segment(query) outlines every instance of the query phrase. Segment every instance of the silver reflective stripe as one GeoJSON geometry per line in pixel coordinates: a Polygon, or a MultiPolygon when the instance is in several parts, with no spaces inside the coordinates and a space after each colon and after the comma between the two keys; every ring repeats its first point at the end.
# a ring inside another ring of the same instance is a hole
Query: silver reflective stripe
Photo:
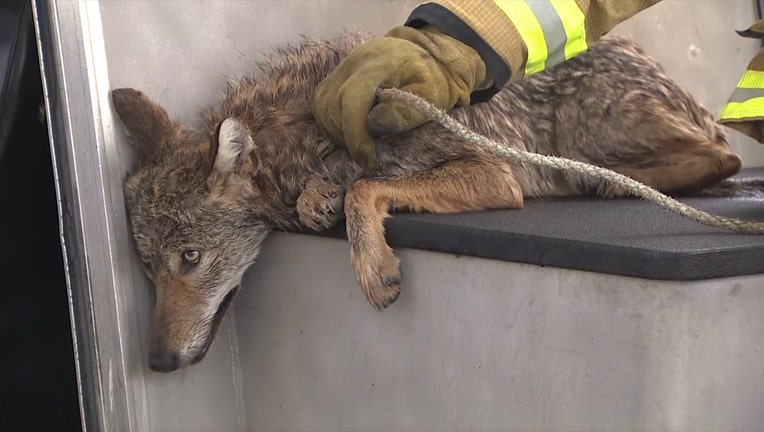
{"type": "Polygon", "coordinates": [[[752,88],[736,88],[732,94],[728,102],[731,103],[738,103],[747,101],[751,99],[760,97],[764,97],[764,89],[752,88]]]}
{"type": "Polygon", "coordinates": [[[547,59],[545,63],[546,68],[565,62],[565,47],[567,40],[567,36],[562,21],[550,0],[526,0],[526,2],[533,12],[540,24],[543,31],[547,49],[547,59]]]}

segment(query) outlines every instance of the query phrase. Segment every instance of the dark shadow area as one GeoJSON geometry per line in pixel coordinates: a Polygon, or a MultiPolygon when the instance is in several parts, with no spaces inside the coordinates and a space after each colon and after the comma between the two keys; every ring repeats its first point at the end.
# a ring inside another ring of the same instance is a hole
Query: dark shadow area
{"type": "MultiPolygon", "coordinates": [[[[16,51],[0,59],[0,65],[4,68],[11,62],[23,60],[22,74],[13,79],[0,82],[4,86],[13,86],[13,91],[20,96],[14,101],[4,98],[2,122],[12,119],[0,157],[0,345],[2,349],[0,380],[0,431],[41,430],[72,431],[80,430],[80,422],[73,349],[62,253],[60,244],[54,180],[46,126],[40,115],[42,87],[36,51],[33,44],[16,44],[16,51]]],[[[30,14],[18,28],[18,33],[35,40],[30,14]]],[[[0,12],[10,12],[7,3],[0,12]]],[[[7,39],[3,48],[9,47],[7,39]]]]}

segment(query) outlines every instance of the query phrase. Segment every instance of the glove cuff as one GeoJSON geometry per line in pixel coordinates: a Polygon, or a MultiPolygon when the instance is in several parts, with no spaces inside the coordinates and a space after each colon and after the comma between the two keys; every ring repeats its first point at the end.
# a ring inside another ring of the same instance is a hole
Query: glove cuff
{"type": "Polygon", "coordinates": [[[451,91],[454,105],[463,106],[469,104],[472,91],[479,88],[485,88],[487,80],[485,64],[479,54],[471,47],[454,38],[444,34],[434,27],[428,26],[420,29],[404,26],[399,26],[390,30],[386,36],[405,40],[413,43],[423,49],[438,62],[447,76],[452,87],[451,91]]]}

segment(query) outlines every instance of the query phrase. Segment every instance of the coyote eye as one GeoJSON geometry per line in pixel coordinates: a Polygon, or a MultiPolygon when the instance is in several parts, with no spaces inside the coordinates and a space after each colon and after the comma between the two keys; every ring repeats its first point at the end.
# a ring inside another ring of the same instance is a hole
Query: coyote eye
{"type": "Polygon", "coordinates": [[[196,250],[187,250],[182,253],[182,258],[185,263],[191,265],[195,265],[199,263],[201,256],[200,251],[196,250]]]}

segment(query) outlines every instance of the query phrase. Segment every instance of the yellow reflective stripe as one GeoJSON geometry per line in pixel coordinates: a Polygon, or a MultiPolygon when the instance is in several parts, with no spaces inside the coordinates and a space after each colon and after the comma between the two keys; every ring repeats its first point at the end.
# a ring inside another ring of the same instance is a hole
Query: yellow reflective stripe
{"type": "Polygon", "coordinates": [[[747,70],[740,80],[735,90],[722,110],[719,117],[719,121],[737,121],[764,118],[764,72],[753,70],[747,70]]]}
{"type": "Polygon", "coordinates": [[[549,0],[558,14],[565,30],[567,38],[565,46],[565,59],[568,60],[578,54],[588,49],[586,38],[585,19],[585,15],[576,2],[571,0],[549,0]]]}
{"type": "Polygon", "coordinates": [[[548,54],[546,45],[546,41],[543,30],[538,20],[529,5],[524,0],[495,0],[495,3],[510,20],[517,29],[527,48],[528,52],[528,57],[526,62],[525,73],[527,75],[539,72],[544,70],[548,54]]]}
{"type": "Polygon", "coordinates": [[[756,97],[743,102],[730,102],[724,107],[719,117],[719,121],[735,121],[759,119],[764,118],[764,97],[756,97]]]}
{"type": "Polygon", "coordinates": [[[536,73],[563,62],[587,49],[585,26],[585,15],[574,0],[494,0],[495,3],[517,29],[528,51],[525,69],[525,75],[536,73]]]}
{"type": "Polygon", "coordinates": [[[764,88],[764,71],[747,70],[736,87],[738,88],[764,88]]]}

